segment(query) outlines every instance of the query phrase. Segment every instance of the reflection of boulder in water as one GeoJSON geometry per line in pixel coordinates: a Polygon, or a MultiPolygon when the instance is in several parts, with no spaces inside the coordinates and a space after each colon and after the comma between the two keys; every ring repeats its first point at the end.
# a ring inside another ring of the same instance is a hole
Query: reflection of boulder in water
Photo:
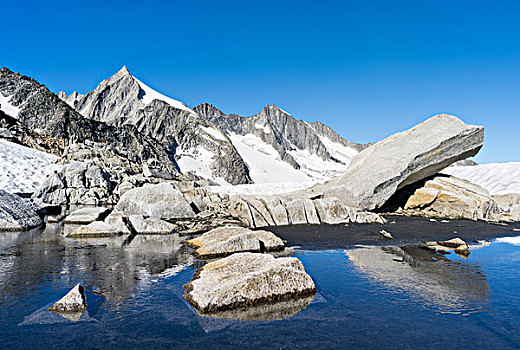
{"type": "Polygon", "coordinates": [[[355,267],[370,277],[385,284],[391,288],[401,289],[411,293],[427,305],[439,308],[443,311],[461,311],[475,306],[474,303],[486,303],[489,297],[489,288],[484,275],[478,266],[448,260],[439,255],[416,246],[391,247],[362,247],[346,251],[347,255],[355,267]]]}
{"type": "Polygon", "coordinates": [[[312,295],[293,299],[284,300],[273,303],[269,303],[246,307],[211,313],[205,313],[201,316],[228,319],[232,319],[248,321],[253,320],[261,320],[270,321],[281,320],[295,315],[308,306],[314,299],[315,295],[312,295]]]}
{"type": "Polygon", "coordinates": [[[181,244],[182,240],[177,233],[170,235],[137,235],[127,244],[125,248],[142,261],[141,266],[145,266],[148,273],[152,275],[161,273],[177,265],[191,265],[194,259],[191,253],[193,249],[181,244]]]}

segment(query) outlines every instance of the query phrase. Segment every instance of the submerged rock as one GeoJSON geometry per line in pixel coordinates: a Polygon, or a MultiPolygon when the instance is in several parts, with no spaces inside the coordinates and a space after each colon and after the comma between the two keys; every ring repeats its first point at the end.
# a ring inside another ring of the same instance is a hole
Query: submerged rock
{"type": "Polygon", "coordinates": [[[299,260],[291,257],[275,258],[269,254],[247,253],[237,253],[227,257],[207,264],[197,273],[193,280],[184,286],[186,292],[185,296],[200,312],[207,313],[232,309],[311,295],[315,294],[316,290],[313,280],[305,271],[303,266],[299,260]]]}
{"type": "Polygon", "coordinates": [[[127,214],[140,214],[161,219],[190,218],[195,216],[194,211],[181,192],[174,183],[162,183],[154,185],[148,184],[142,187],[129,190],[123,194],[115,208],[115,210],[123,212],[127,214]]]}
{"type": "Polygon", "coordinates": [[[84,293],[84,287],[78,284],[73,288],[61,299],[52,305],[49,309],[51,311],[61,313],[80,312],[85,311],[87,307],[85,294],[84,293]]]}
{"type": "Polygon", "coordinates": [[[0,231],[20,231],[42,226],[44,223],[38,213],[40,207],[28,200],[0,189],[0,231]]]}
{"type": "Polygon", "coordinates": [[[484,128],[464,124],[461,120],[453,116],[443,114],[435,116],[420,124],[408,130],[393,135],[369,147],[358,154],[353,158],[346,173],[323,184],[314,186],[310,191],[310,195],[322,195],[326,197],[338,197],[353,206],[363,210],[372,210],[381,207],[398,189],[435,174],[455,162],[475,155],[483,145],[484,135],[484,128]]]}
{"type": "Polygon", "coordinates": [[[240,252],[266,252],[284,250],[284,244],[282,240],[270,232],[261,230],[255,231],[246,228],[238,227],[221,227],[212,230],[196,238],[187,241],[187,243],[197,248],[196,253],[200,258],[209,258],[227,255],[240,252]]]}
{"type": "Polygon", "coordinates": [[[75,210],[68,215],[65,219],[64,224],[87,224],[99,220],[103,219],[110,211],[110,209],[103,207],[85,207],[87,208],[82,208],[75,210]]]}

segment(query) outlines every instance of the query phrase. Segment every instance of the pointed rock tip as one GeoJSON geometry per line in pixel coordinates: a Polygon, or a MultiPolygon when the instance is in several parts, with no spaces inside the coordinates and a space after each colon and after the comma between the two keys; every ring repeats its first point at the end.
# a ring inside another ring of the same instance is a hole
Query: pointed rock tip
{"type": "Polygon", "coordinates": [[[129,71],[126,66],[127,65],[123,65],[121,69],[115,74],[119,76],[125,75],[129,75],[129,76],[131,75],[129,71]]]}

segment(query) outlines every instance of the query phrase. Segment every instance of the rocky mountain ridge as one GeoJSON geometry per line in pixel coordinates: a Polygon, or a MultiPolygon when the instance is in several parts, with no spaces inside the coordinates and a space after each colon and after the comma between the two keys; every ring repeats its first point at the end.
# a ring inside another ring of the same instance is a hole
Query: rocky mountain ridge
{"type": "Polygon", "coordinates": [[[203,120],[193,111],[181,102],[162,95],[153,90],[131,75],[127,68],[123,67],[120,71],[108,79],[102,81],[96,89],[84,95],[60,95],[67,101],[74,104],[76,111],[85,117],[104,122],[118,128],[129,126],[135,127],[138,131],[162,144],[173,156],[172,158],[182,173],[201,176],[236,185],[250,183],[247,168],[229,139],[209,121],[203,120]],[[69,99],[78,99],[74,103],[69,99]]]}

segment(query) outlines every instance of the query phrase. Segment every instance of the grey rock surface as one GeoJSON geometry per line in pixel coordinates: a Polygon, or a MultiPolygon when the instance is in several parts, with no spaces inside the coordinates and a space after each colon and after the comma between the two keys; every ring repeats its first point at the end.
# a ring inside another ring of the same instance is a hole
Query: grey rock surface
{"type": "Polygon", "coordinates": [[[122,218],[118,218],[115,220],[95,221],[89,224],[80,227],[65,235],[66,237],[71,238],[94,238],[105,237],[118,236],[126,234],[130,234],[130,231],[126,225],[122,220],[122,218]]]}
{"type": "Polygon", "coordinates": [[[196,255],[201,258],[211,258],[228,255],[240,252],[267,252],[283,250],[285,245],[282,240],[269,231],[257,230],[254,231],[243,227],[234,227],[228,226],[214,229],[186,242],[196,248],[196,255]]]}
{"type": "Polygon", "coordinates": [[[178,226],[158,218],[150,217],[146,217],[142,215],[130,215],[128,218],[133,228],[137,233],[142,235],[161,234],[170,234],[174,232],[178,229],[178,226]]]}
{"type": "Polygon", "coordinates": [[[185,297],[201,312],[212,312],[265,303],[270,303],[282,300],[313,295],[316,291],[313,280],[305,271],[304,267],[298,259],[289,257],[275,258],[269,254],[247,253],[237,253],[230,256],[207,264],[198,272],[193,280],[184,286],[186,291],[185,297]]]}
{"type": "Polygon", "coordinates": [[[65,218],[64,223],[67,224],[88,224],[94,221],[103,220],[111,210],[105,207],[86,207],[84,208],[77,209],[73,211],[65,218]]]}
{"type": "Polygon", "coordinates": [[[155,185],[149,184],[128,191],[123,194],[114,210],[130,214],[140,214],[155,218],[164,219],[191,218],[195,216],[194,211],[181,192],[174,183],[162,183],[155,185]]]}
{"type": "Polygon", "coordinates": [[[0,189],[0,231],[20,231],[42,226],[44,223],[38,213],[37,213],[41,208],[28,200],[0,189]]]}
{"type": "Polygon", "coordinates": [[[84,292],[84,287],[78,284],[73,288],[61,299],[52,305],[48,310],[61,313],[76,312],[81,312],[87,309],[86,298],[84,292]]]}
{"type": "Polygon", "coordinates": [[[450,218],[454,219],[461,218],[476,220],[496,221],[505,219],[504,214],[506,213],[496,202],[486,189],[463,179],[452,176],[439,176],[425,182],[424,186],[417,189],[414,193],[407,201],[404,207],[404,212],[414,215],[443,218],[450,218]]]}
{"type": "Polygon", "coordinates": [[[484,128],[464,124],[461,120],[453,116],[443,114],[435,116],[408,130],[393,135],[368,147],[353,158],[346,173],[323,184],[314,186],[309,192],[310,196],[321,195],[325,197],[338,197],[355,207],[364,210],[371,210],[381,207],[398,189],[435,174],[455,162],[475,155],[483,145],[484,137],[484,128]]]}

